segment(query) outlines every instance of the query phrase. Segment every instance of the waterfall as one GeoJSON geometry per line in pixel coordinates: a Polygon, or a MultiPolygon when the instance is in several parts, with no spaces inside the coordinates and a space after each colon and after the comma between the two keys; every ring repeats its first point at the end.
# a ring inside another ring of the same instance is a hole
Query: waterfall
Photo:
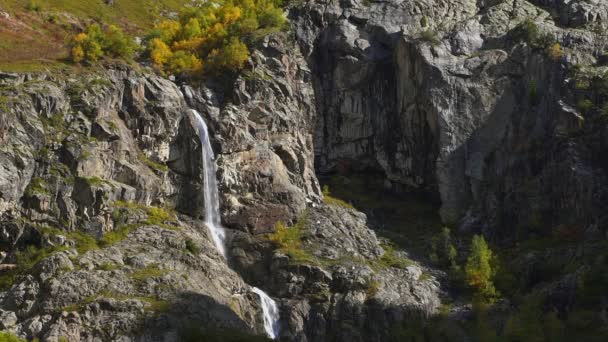
{"type": "Polygon", "coordinates": [[[192,110],[193,114],[196,119],[197,129],[201,145],[204,174],[204,196],[205,218],[205,223],[210,231],[215,245],[222,256],[226,257],[225,245],[224,244],[226,233],[224,229],[221,225],[219,210],[219,197],[216,176],[215,158],[210,141],[207,126],[201,115],[196,110],[192,110]]]}
{"type": "MultiPolygon", "coordinates": [[[[193,115],[196,119],[197,131],[201,144],[204,173],[204,191],[205,219],[205,223],[210,231],[215,245],[219,252],[226,258],[225,244],[226,233],[221,224],[219,209],[219,196],[216,175],[216,171],[215,158],[210,141],[207,126],[199,112],[195,110],[191,110],[193,115]]],[[[252,291],[260,297],[262,308],[265,331],[270,338],[274,339],[278,336],[279,328],[279,311],[276,302],[260,289],[253,287],[252,291]]]]}
{"type": "Polygon", "coordinates": [[[278,307],[275,301],[270,298],[265,292],[261,290],[254,286],[251,290],[259,296],[262,304],[264,324],[264,327],[267,334],[271,339],[275,339],[278,335],[279,327],[278,323],[279,319],[279,312],[278,307]]]}

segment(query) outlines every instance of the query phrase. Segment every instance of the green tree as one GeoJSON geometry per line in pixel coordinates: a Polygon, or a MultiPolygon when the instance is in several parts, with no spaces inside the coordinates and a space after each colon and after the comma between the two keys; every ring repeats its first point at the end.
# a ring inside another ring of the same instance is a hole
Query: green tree
{"type": "Polygon", "coordinates": [[[495,275],[492,265],[493,258],[493,254],[482,235],[475,235],[472,240],[471,249],[465,268],[465,278],[468,285],[475,290],[476,294],[485,301],[492,302],[498,295],[493,283],[493,279],[495,275]]]}
{"type": "Polygon", "coordinates": [[[433,238],[431,249],[431,260],[438,265],[442,267],[458,268],[457,261],[456,259],[458,255],[458,253],[452,242],[450,229],[447,227],[443,227],[441,233],[437,236],[433,238]]]}
{"type": "Polygon", "coordinates": [[[131,59],[133,55],[137,48],[137,46],[133,38],[125,34],[121,29],[114,25],[110,25],[107,31],[103,37],[103,48],[106,54],[119,58],[127,59],[127,60],[131,59]]]}

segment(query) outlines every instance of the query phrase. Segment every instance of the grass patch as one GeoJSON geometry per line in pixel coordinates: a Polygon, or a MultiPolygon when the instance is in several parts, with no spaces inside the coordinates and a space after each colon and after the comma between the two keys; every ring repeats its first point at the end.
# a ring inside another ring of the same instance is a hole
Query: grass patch
{"type": "Polygon", "coordinates": [[[175,213],[172,209],[150,206],[146,206],[135,202],[119,201],[115,201],[114,205],[116,208],[112,214],[112,216],[115,222],[120,223],[124,220],[124,216],[132,212],[139,212],[144,213],[147,215],[146,219],[141,222],[141,224],[154,225],[171,230],[175,230],[179,228],[175,225],[177,222],[177,217],[175,213]]]}
{"type": "Polygon", "coordinates": [[[120,266],[113,263],[111,263],[107,262],[109,263],[104,263],[100,265],[99,264],[99,269],[106,271],[110,271],[115,270],[119,268],[120,268],[120,266]]]}
{"type": "Polygon", "coordinates": [[[324,202],[329,205],[338,206],[348,209],[355,209],[355,208],[352,204],[345,202],[345,201],[335,197],[331,196],[330,190],[328,185],[324,185],[322,193],[323,193],[324,202]]]}
{"type": "Polygon", "coordinates": [[[118,227],[114,230],[105,234],[100,241],[100,245],[105,248],[113,245],[123,240],[133,231],[142,226],[139,224],[129,224],[127,225],[123,225],[118,227]]]}
{"type": "Polygon", "coordinates": [[[151,278],[160,277],[168,273],[168,271],[161,269],[156,265],[152,265],[147,267],[137,270],[130,274],[130,278],[137,282],[142,282],[146,280],[151,278]]]}
{"type": "Polygon", "coordinates": [[[68,249],[65,247],[53,247],[41,248],[31,245],[27,246],[24,250],[16,252],[15,259],[15,263],[16,267],[12,269],[3,271],[0,277],[0,291],[6,290],[12,286],[19,277],[28,273],[37,263],[54,254],[68,249]]]}
{"type": "Polygon", "coordinates": [[[123,301],[134,299],[135,300],[139,300],[148,304],[145,309],[145,311],[162,312],[166,312],[170,307],[170,303],[167,301],[158,299],[153,297],[143,296],[132,296],[120,294],[105,291],[98,294],[87,297],[80,302],[63,308],[62,310],[68,312],[77,312],[82,310],[88,305],[100,299],[105,298],[113,299],[123,301]]]}
{"type": "Polygon", "coordinates": [[[161,172],[168,172],[169,168],[164,164],[156,162],[150,159],[143,153],[139,153],[138,155],[138,159],[144,164],[150,168],[150,169],[161,172]]]}
{"type": "Polygon", "coordinates": [[[26,342],[26,340],[24,339],[22,339],[10,332],[8,332],[0,331],[0,342],[26,342]]]}
{"type": "Polygon", "coordinates": [[[404,269],[409,266],[414,265],[413,261],[407,258],[399,256],[397,252],[392,245],[386,244],[381,244],[382,248],[384,249],[384,253],[378,261],[378,265],[384,268],[399,268],[404,269]]]}

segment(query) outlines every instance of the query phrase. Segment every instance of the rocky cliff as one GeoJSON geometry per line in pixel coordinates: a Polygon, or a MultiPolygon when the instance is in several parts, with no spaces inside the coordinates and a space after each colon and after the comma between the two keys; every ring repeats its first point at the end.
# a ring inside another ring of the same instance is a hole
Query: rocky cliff
{"type": "MultiPolygon", "coordinates": [[[[424,193],[439,203],[442,220],[463,232],[482,232],[500,244],[522,241],[533,235],[578,234],[596,242],[606,239],[604,206],[608,201],[606,153],[608,86],[602,75],[606,70],[608,5],[601,1],[448,0],[392,1],[309,1],[287,5],[291,30],[266,37],[255,49],[243,72],[231,80],[196,82],[164,79],[145,68],[111,64],[84,72],[0,73],[0,249],[0,328],[30,339],[81,341],[169,341],[210,339],[216,332],[264,335],[260,298],[251,291],[251,285],[264,289],[280,304],[282,341],[389,341],[396,325],[437,314],[441,304],[443,273],[424,266],[376,235],[365,214],[340,202],[324,201],[316,175],[381,175],[384,186],[393,193],[424,193]],[[204,222],[201,149],[190,109],[199,110],[209,127],[216,156],[222,223],[229,230],[228,261],[217,253],[204,222]],[[296,237],[280,236],[280,222],[290,226],[296,237]]],[[[551,284],[547,291],[560,303],[570,296],[579,270],[551,284]]],[[[528,261],[551,257],[527,254],[528,261]]]]}

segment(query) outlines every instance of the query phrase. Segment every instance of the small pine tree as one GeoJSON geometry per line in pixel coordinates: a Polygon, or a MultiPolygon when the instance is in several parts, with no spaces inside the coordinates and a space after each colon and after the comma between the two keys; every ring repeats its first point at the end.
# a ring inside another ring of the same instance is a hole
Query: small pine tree
{"type": "Polygon", "coordinates": [[[491,250],[488,246],[482,235],[475,235],[472,240],[471,249],[465,268],[465,278],[468,285],[475,290],[477,295],[487,302],[491,302],[496,298],[498,294],[494,286],[493,281],[495,274],[492,266],[493,254],[491,250]]]}

